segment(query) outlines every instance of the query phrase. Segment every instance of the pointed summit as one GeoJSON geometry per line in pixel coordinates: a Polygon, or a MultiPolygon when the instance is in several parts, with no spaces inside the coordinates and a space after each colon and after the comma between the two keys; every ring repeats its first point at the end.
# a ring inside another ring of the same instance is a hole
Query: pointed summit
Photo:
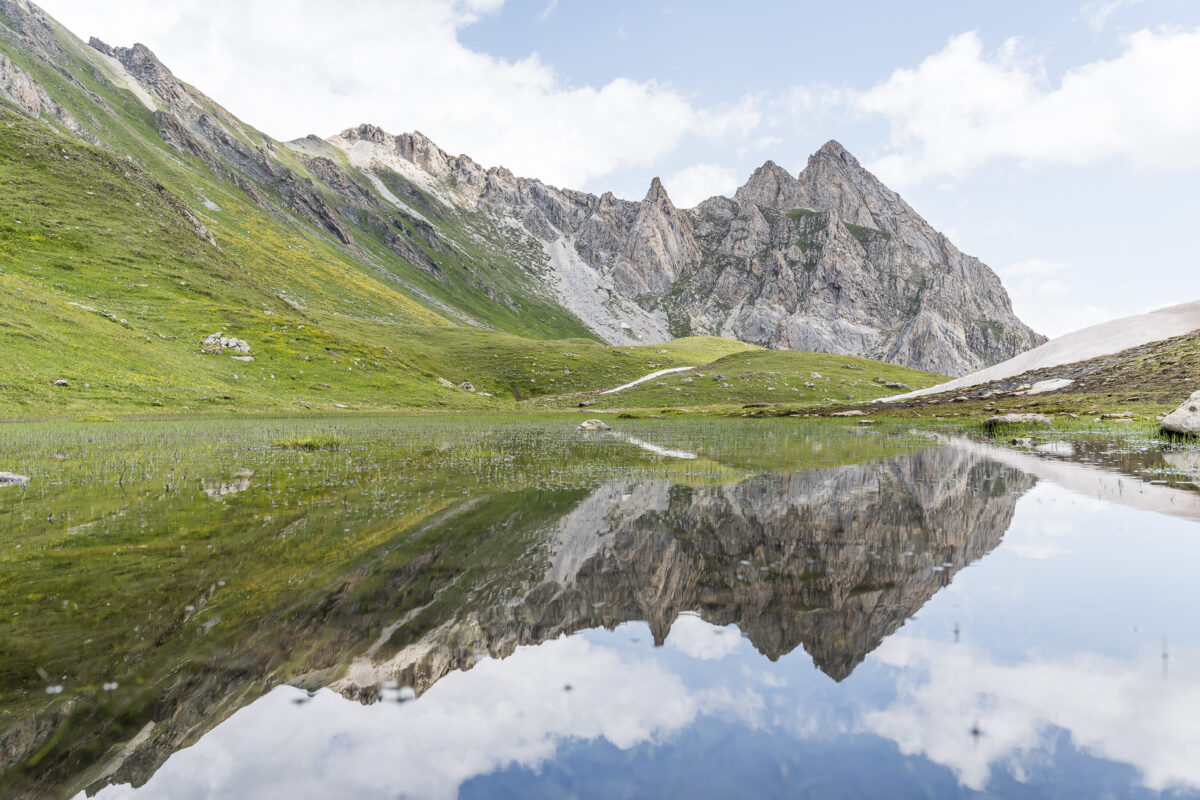
{"type": "Polygon", "coordinates": [[[148,47],[140,43],[136,43],[130,48],[119,47],[110,48],[114,56],[125,68],[132,77],[172,107],[188,109],[196,106],[196,101],[191,97],[186,89],[148,47]]]}
{"type": "Polygon", "coordinates": [[[651,184],[643,202],[648,204],[663,205],[674,207],[664,186],[659,177],[655,176],[652,180],[651,184]]]}
{"type": "Polygon", "coordinates": [[[831,139],[827,142],[814,154],[810,158],[810,163],[814,160],[823,159],[835,161],[854,168],[861,168],[859,161],[839,142],[831,139]]]}
{"type": "Polygon", "coordinates": [[[906,240],[929,240],[936,235],[896,193],[860,164],[858,160],[836,140],[830,140],[808,159],[807,165],[797,178],[809,208],[835,211],[844,222],[901,236],[906,240]]]}
{"type": "Polygon", "coordinates": [[[369,123],[362,123],[356,127],[344,130],[338,135],[347,142],[365,141],[377,144],[384,144],[389,142],[393,139],[387,132],[380,127],[369,123]]]}
{"type": "Polygon", "coordinates": [[[769,159],[752,174],[746,184],[736,191],[735,200],[740,203],[750,203],[785,210],[797,207],[798,191],[797,181],[789,172],[769,159]]]}

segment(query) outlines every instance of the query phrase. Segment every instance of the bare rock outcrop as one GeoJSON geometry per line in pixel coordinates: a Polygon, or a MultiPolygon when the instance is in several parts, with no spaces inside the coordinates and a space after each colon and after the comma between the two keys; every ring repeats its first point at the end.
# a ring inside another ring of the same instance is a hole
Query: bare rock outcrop
{"type": "Polygon", "coordinates": [[[1193,437],[1200,436],[1200,391],[1196,391],[1177,409],[1162,419],[1161,428],[1165,433],[1193,437]]]}

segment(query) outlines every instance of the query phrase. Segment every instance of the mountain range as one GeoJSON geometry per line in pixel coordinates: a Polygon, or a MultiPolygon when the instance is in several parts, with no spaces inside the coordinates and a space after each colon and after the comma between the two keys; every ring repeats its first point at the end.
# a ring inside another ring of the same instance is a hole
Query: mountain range
{"type": "Polygon", "coordinates": [[[836,142],[823,145],[797,177],[768,161],[731,197],[713,197],[693,209],[676,208],[658,178],[639,202],[554,187],[445,152],[421,133],[395,134],[364,124],[331,137],[280,142],[253,128],[177,77],[147,48],[81,41],[27,0],[0,0],[0,108],[0,176],[7,198],[0,210],[0,281],[7,283],[9,327],[0,332],[15,361],[10,383],[31,395],[78,364],[107,358],[112,375],[71,375],[77,382],[104,376],[118,393],[160,384],[211,385],[210,396],[244,394],[246,372],[265,383],[280,379],[269,367],[197,361],[197,344],[217,331],[248,342],[253,351],[237,357],[267,361],[284,350],[309,362],[352,351],[379,374],[409,381],[417,404],[441,393],[436,366],[421,362],[410,342],[435,329],[469,329],[530,340],[582,339],[615,346],[652,345],[687,336],[716,336],[760,346],[863,356],[948,375],[961,375],[1020,354],[1045,340],[1018,320],[999,278],[978,259],[963,254],[836,142]]]}

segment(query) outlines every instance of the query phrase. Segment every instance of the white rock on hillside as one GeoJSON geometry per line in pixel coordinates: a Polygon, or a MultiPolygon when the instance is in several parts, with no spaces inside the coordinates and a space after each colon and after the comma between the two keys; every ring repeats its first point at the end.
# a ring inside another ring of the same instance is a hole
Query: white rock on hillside
{"type": "Polygon", "coordinates": [[[236,353],[247,355],[251,353],[251,346],[244,340],[225,336],[220,331],[210,335],[200,342],[206,353],[219,353],[225,350],[230,350],[236,353]]]}

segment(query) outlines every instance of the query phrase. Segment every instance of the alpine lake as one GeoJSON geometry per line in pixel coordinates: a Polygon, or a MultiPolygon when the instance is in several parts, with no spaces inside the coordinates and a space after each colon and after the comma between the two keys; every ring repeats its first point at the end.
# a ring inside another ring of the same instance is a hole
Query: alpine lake
{"type": "Polygon", "coordinates": [[[1019,447],[962,431],[800,420],[612,419],[612,431],[579,433],[575,416],[408,416],[368,418],[3,425],[0,468],[29,476],[28,484],[0,487],[0,798],[421,798],[1200,798],[1200,450],[1143,434],[1051,433],[1019,447]]]}

